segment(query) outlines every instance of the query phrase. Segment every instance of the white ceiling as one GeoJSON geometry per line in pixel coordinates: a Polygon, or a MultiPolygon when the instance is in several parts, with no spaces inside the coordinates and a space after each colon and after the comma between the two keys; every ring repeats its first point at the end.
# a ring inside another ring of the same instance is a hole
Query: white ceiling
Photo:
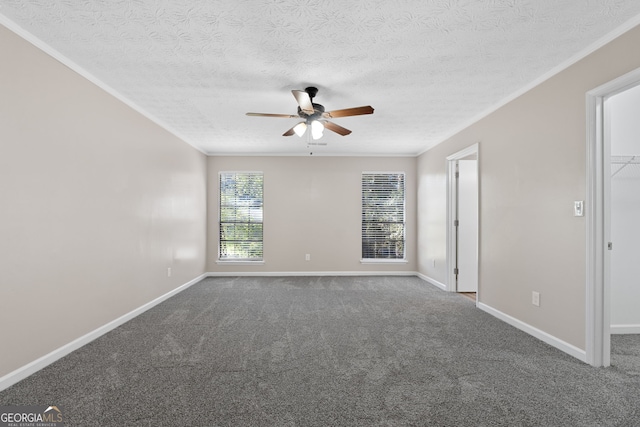
{"type": "Polygon", "coordinates": [[[424,151],[590,49],[617,29],[629,27],[640,12],[640,0],[627,0],[216,0],[0,0],[1,21],[114,93],[176,135],[209,154],[309,154],[306,138],[280,136],[299,119],[248,117],[245,112],[296,114],[297,104],[290,91],[312,85],[321,89],[314,100],[330,110],[367,105],[375,107],[375,114],[332,120],[354,132],[344,137],[325,130],[324,146],[312,147],[315,155],[414,155],[424,151]]]}

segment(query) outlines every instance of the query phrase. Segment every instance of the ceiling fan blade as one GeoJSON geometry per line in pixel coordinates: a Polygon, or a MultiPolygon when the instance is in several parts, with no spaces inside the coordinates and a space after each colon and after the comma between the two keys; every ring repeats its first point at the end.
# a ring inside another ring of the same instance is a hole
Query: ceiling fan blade
{"type": "Polygon", "coordinates": [[[296,115],[282,114],[262,113],[255,113],[250,112],[246,113],[247,116],[266,117],[290,118],[294,118],[299,116],[296,115]]]}
{"type": "Polygon", "coordinates": [[[374,113],[374,109],[370,106],[361,106],[363,107],[347,108],[348,109],[335,110],[323,113],[323,117],[330,118],[334,118],[352,116],[370,114],[374,113]]]}
{"type": "Polygon", "coordinates": [[[283,136],[291,136],[295,134],[294,127],[295,129],[295,126],[293,127],[284,133],[283,136]]]}
{"type": "Polygon", "coordinates": [[[292,93],[296,99],[302,111],[308,114],[314,114],[314,109],[309,95],[307,92],[299,90],[292,90],[292,93]]]}
{"type": "Polygon", "coordinates": [[[345,128],[334,123],[327,121],[322,121],[323,124],[325,128],[337,133],[343,136],[349,135],[352,131],[345,128]]]}

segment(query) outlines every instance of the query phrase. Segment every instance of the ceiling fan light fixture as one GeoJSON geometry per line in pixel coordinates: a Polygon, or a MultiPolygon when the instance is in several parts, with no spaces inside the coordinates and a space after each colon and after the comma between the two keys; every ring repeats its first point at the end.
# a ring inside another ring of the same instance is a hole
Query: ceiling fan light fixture
{"type": "Polygon", "coordinates": [[[302,122],[300,122],[293,128],[294,132],[300,137],[302,137],[304,134],[307,128],[307,127],[306,123],[302,122]]]}
{"type": "Polygon", "coordinates": [[[315,140],[319,139],[323,136],[324,126],[321,121],[315,120],[311,123],[311,128],[312,138],[315,140]]]}
{"type": "MultiPolygon", "coordinates": [[[[323,133],[325,128],[342,136],[350,135],[353,132],[331,121],[324,119],[329,119],[370,114],[375,111],[370,105],[358,107],[327,111],[323,105],[311,102],[319,90],[314,87],[307,87],[304,91],[300,90],[291,90],[298,104],[297,115],[288,114],[260,113],[245,113],[249,116],[265,117],[294,118],[298,117],[303,120],[285,132],[282,136],[287,137],[295,134],[302,138],[307,132],[307,128],[311,128],[308,134],[308,144],[313,140],[317,140],[323,137],[323,133]]],[[[326,145],[317,143],[313,145],[326,145]]]]}

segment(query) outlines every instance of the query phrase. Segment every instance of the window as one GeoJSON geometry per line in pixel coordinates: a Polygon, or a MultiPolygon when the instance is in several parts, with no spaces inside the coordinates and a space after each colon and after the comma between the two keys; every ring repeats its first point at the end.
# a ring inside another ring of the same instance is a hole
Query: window
{"type": "Polygon", "coordinates": [[[362,259],[405,259],[405,173],[370,173],[364,172],[362,176],[362,259]]]}
{"type": "Polygon", "coordinates": [[[263,172],[220,172],[220,197],[219,260],[244,261],[261,261],[263,257],[263,172]]]}

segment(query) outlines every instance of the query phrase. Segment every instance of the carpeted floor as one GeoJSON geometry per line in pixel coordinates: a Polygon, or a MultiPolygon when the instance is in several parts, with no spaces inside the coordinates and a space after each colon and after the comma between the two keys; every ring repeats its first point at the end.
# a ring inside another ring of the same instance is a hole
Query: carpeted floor
{"type": "Polygon", "coordinates": [[[468,298],[442,291],[415,277],[265,277],[261,278],[208,278],[1,393],[0,405],[57,405],[63,412],[68,426],[559,426],[640,426],[640,341],[637,336],[614,336],[612,368],[595,369],[480,311],[468,298]]]}

